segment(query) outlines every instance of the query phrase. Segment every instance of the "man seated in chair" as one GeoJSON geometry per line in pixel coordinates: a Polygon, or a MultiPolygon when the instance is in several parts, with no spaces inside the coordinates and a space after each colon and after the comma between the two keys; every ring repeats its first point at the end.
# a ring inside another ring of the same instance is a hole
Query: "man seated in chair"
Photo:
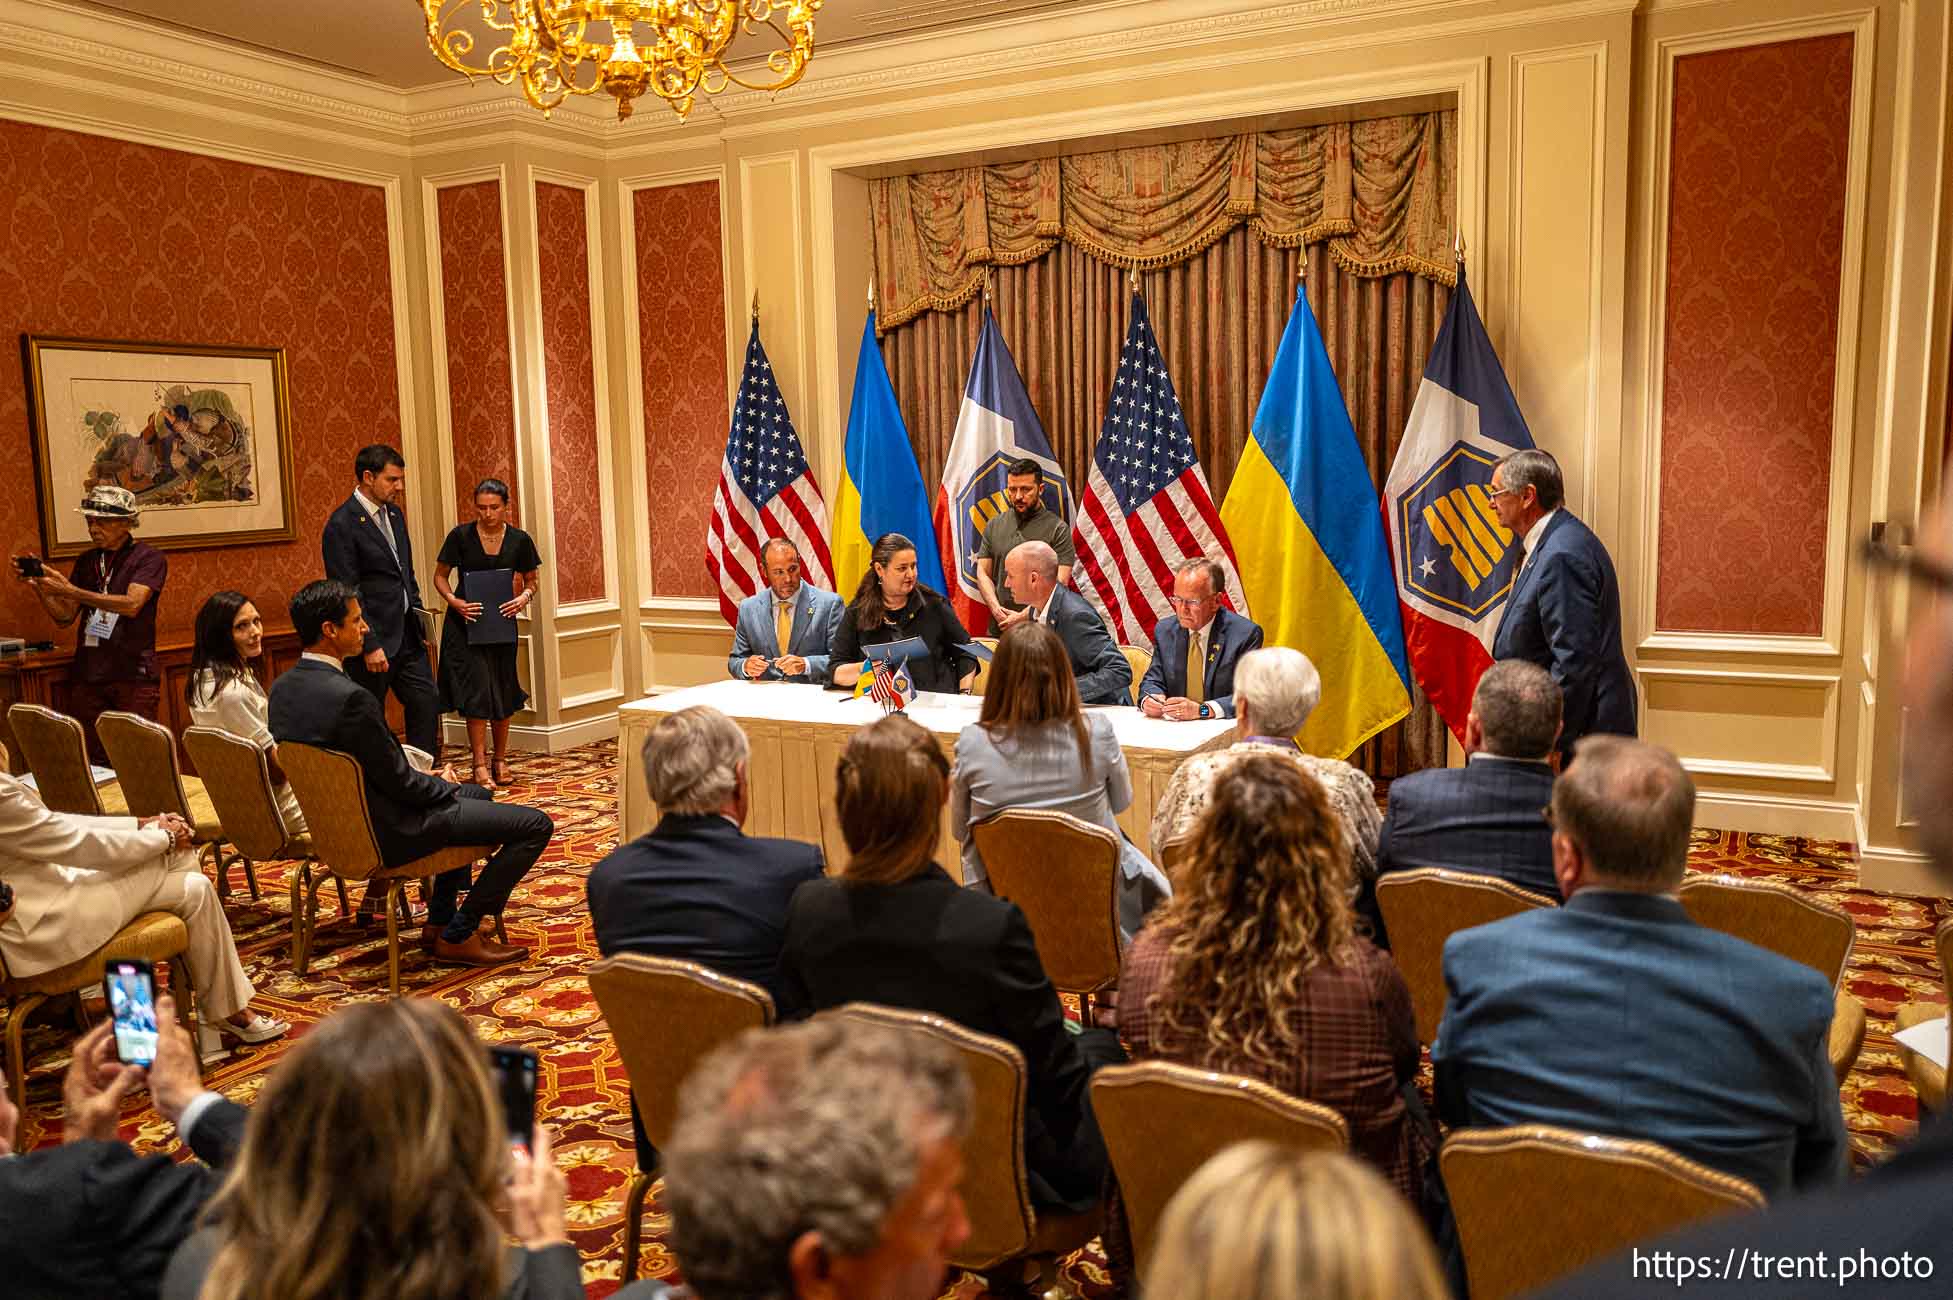
{"type": "Polygon", "coordinates": [[[1693,922],[1676,896],[1684,875],[1695,797],[1692,781],[1668,751],[1623,736],[1586,736],[1552,794],[1554,865],[1565,906],[1535,910],[1451,935],[1442,959],[1449,999],[1432,1053],[1440,1114],[1451,1127],[1546,1124],[1613,1137],[1654,1141],[1689,1159],[1755,1184],[1767,1198],[1836,1181],[1845,1173],[1848,1142],[1826,1043],[1835,1005],[1829,981],[1807,966],[1693,922]]]}
{"type": "Polygon", "coordinates": [[[1479,680],[1464,729],[1465,767],[1432,768],[1392,781],[1377,850],[1379,873],[1435,866],[1492,875],[1551,898],[1560,897],[1553,856],[1553,833],[1543,814],[1554,789],[1553,757],[1561,727],[1561,690],[1546,670],[1526,660],[1504,660],[1492,665],[1479,680]]]}
{"type": "Polygon", "coordinates": [[[971,1233],[960,1188],[965,1166],[960,1142],[972,1119],[972,1085],[951,1051],[924,1037],[844,1019],[823,1016],[805,1024],[747,1032],[706,1058],[684,1084],[662,1197],[672,1219],[672,1246],[691,1296],[699,1300],[745,1300],[760,1296],[809,1300],[932,1300],[944,1291],[950,1258],[971,1233]]]}
{"type": "Polygon", "coordinates": [[[190,942],[180,964],[196,992],[202,1054],[211,1061],[224,1055],[224,1038],[258,1044],[283,1036],[290,1024],[249,1010],[254,989],[238,957],[232,932],[210,879],[203,874],[192,841],[192,828],[175,813],[146,817],[81,815],[48,810],[36,793],[16,777],[0,771],[0,876],[11,889],[12,908],[0,914],[0,955],[11,978],[33,977],[80,961],[109,943],[122,928],[146,912],[167,912],[182,919],[190,942]]]}
{"type": "MultiPolygon", "coordinates": [[[[786,996],[778,974],[788,906],[797,886],[824,874],[820,847],[789,839],[748,836],[741,831],[750,803],[749,743],[745,734],[726,714],[708,706],[692,706],[662,719],[649,733],[641,750],[648,793],[662,815],[652,831],[614,850],[591,870],[586,891],[600,954],[637,953],[696,962],[721,974],[760,985],[771,995],[782,1019],[802,1012],[786,996]]],[[[633,1103],[640,1169],[653,1170],[658,1160],[633,1103]]]]}
{"type": "Polygon", "coordinates": [[[513,889],[544,851],[554,831],[551,819],[537,808],[497,804],[483,787],[455,782],[452,766],[437,774],[416,771],[389,729],[377,698],[347,677],[340,664],[358,654],[367,630],[357,594],[344,583],[329,579],[310,583],[293,597],[289,610],[304,652],[300,661],[273,682],[267,707],[273,738],[347,753],[360,764],[375,837],[387,867],[401,866],[449,846],[478,845],[493,853],[470,888],[465,865],[437,874],[421,943],[439,960],[478,967],[499,964],[526,956],[526,948],[493,942],[478,932],[484,921],[499,915],[513,889]]]}
{"type": "Polygon", "coordinates": [[[1083,597],[1059,583],[1060,559],[1052,546],[1039,540],[1017,544],[1004,559],[1010,589],[1021,596],[1031,621],[1050,626],[1063,641],[1075,675],[1082,704],[1131,704],[1132,668],[1111,637],[1100,614],[1083,597]]]}
{"type": "Polygon", "coordinates": [[[1242,656],[1263,646],[1263,632],[1260,626],[1222,606],[1226,575],[1220,564],[1198,556],[1175,565],[1170,616],[1160,621],[1152,633],[1152,658],[1139,686],[1139,706],[1148,717],[1185,720],[1232,717],[1235,669],[1242,656]]]}
{"type": "Polygon", "coordinates": [[[785,681],[824,684],[829,676],[829,649],[846,604],[840,597],[803,580],[801,557],[793,541],[775,536],[760,548],[766,586],[739,604],[733,648],[728,660],[729,674],[736,679],[785,681]]]}

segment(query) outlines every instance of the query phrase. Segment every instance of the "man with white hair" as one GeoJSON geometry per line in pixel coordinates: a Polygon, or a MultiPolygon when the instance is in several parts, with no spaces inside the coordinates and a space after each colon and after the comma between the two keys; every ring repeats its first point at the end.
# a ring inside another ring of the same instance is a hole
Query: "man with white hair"
{"type": "MultiPolygon", "coordinates": [[[[589,907],[600,954],[637,953],[697,962],[719,973],[765,987],[784,1017],[798,1009],[785,1003],[778,971],[788,905],[798,885],[823,876],[823,854],[818,846],[788,839],[748,836],[742,830],[751,802],[748,737],[729,716],[709,706],[692,706],[660,719],[645,739],[641,754],[648,792],[662,816],[650,832],[616,848],[593,868],[586,883],[589,907]]],[[[656,1169],[657,1158],[632,1104],[641,1169],[656,1169]]]]}
{"type": "Polygon", "coordinates": [[[1004,559],[1010,589],[1021,596],[1031,621],[1049,625],[1065,644],[1083,704],[1131,704],[1132,669],[1107,630],[1103,618],[1085,599],[1061,584],[1059,554],[1042,540],[1019,543],[1004,559]]]}
{"type": "Polygon", "coordinates": [[[1154,861],[1163,861],[1167,842],[1190,832],[1206,805],[1210,790],[1231,765],[1247,754],[1277,752],[1292,759],[1322,785],[1338,815],[1359,879],[1369,880],[1376,872],[1376,848],[1381,821],[1370,776],[1346,762],[1305,754],[1294,739],[1321,698],[1321,679],[1313,663],[1298,650],[1279,646],[1254,650],[1241,658],[1234,674],[1234,703],[1237,741],[1230,748],[1191,755],[1175,772],[1156,809],[1151,830],[1154,861]]]}

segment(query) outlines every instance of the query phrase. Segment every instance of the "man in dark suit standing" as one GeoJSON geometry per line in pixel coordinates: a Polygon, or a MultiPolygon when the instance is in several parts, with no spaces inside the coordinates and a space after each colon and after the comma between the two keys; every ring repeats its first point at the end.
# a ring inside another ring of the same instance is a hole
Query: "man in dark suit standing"
{"type": "MultiPolygon", "coordinates": [[[[728,716],[708,706],[694,706],[668,716],[651,729],[642,749],[648,792],[662,815],[652,831],[614,850],[591,870],[587,886],[589,908],[601,954],[638,953],[697,962],[721,974],[760,985],[773,997],[780,1019],[791,1018],[805,1011],[786,996],[778,974],[787,910],[795,888],[824,874],[820,847],[794,840],[744,835],[742,828],[750,804],[749,747],[745,734],[728,716]]],[[[655,1169],[658,1160],[633,1102],[633,1117],[641,1169],[655,1169]]]]}
{"type": "Polygon", "coordinates": [[[441,776],[415,770],[388,728],[376,697],[352,682],[339,665],[355,656],[369,632],[357,594],[343,583],[329,579],[309,583],[291,599],[290,614],[304,651],[300,661],[273,682],[268,701],[268,725],[278,743],[296,742],[347,753],[359,762],[380,851],[388,866],[401,865],[451,845],[497,846],[471,888],[467,866],[437,874],[421,944],[439,960],[469,965],[496,965],[527,955],[524,948],[489,941],[477,932],[482,919],[499,915],[514,887],[545,850],[553,832],[553,821],[539,809],[495,803],[485,788],[455,782],[451,766],[441,776]]]}
{"type": "Polygon", "coordinates": [[[0,1085],[0,1266],[1,1290],[14,1300],[64,1300],[78,1296],[113,1296],[147,1300],[158,1295],[171,1254],[194,1232],[199,1214],[242,1145],[248,1113],[234,1102],[203,1087],[195,1049],[170,997],[157,998],[157,1058],[147,1070],[118,1063],[109,1022],[99,1024],[76,1043],[63,1086],[65,1107],[62,1144],[30,1152],[14,1151],[18,1112],[0,1085]],[[203,1163],[180,1163],[164,1154],[139,1155],[116,1135],[124,1097],[146,1080],[156,1108],[203,1163]]]}
{"type": "Polygon", "coordinates": [[[440,706],[420,619],[421,602],[404,515],[396,501],[404,482],[404,461],[399,451],[383,443],[364,447],[355,457],[356,490],[329,517],[320,542],[326,575],[356,590],[369,628],[362,645],[345,660],[346,675],[372,693],[383,706],[389,688],[402,704],[407,742],[433,756],[438,756],[440,706]]]}
{"type": "Polygon", "coordinates": [[[1183,560],[1175,569],[1171,616],[1159,622],[1152,635],[1152,660],[1139,686],[1140,708],[1150,717],[1183,720],[1233,716],[1234,670],[1241,656],[1263,646],[1263,631],[1257,624],[1222,606],[1226,575],[1219,564],[1203,557],[1183,560]]]}
{"type": "Polygon", "coordinates": [[[1508,454],[1494,470],[1489,493],[1502,525],[1520,539],[1525,555],[1503,612],[1492,650],[1494,660],[1524,659],[1547,669],[1563,691],[1563,729],[1558,747],[1565,759],[1580,738],[1591,733],[1637,734],[1637,694],[1623,648],[1619,590],[1611,559],[1594,532],[1564,507],[1563,479],[1556,461],[1545,451],[1530,449],[1508,454]]]}
{"type": "Polygon", "coordinates": [[[1056,551],[1046,542],[1031,541],[1018,544],[1004,560],[1010,590],[1021,595],[1033,621],[1049,625],[1065,644],[1083,704],[1131,704],[1132,668],[1106,630],[1103,618],[1085,599],[1058,583],[1059,563],[1056,551]]]}
{"type": "Polygon", "coordinates": [[[1498,876],[1524,888],[1558,899],[1551,830],[1543,815],[1555,786],[1551,760],[1561,727],[1561,691],[1544,669],[1523,659],[1496,662],[1479,680],[1465,728],[1466,765],[1461,768],[1433,768],[1393,780],[1377,848],[1379,874],[1422,867],[1443,867],[1498,876]]]}
{"type": "Polygon", "coordinates": [[[1444,946],[1443,966],[1449,999],[1432,1053],[1440,1115],[1451,1127],[1541,1124],[1661,1144],[1683,1156],[1755,1184],[1767,1198],[1838,1181],[1845,1174],[1848,1143],[1827,1046],[1835,999],[1829,981],[1803,964],[1693,922],[1675,894],[1684,876],[1695,789],[1673,754],[1624,736],[1590,736],[1555,786],[1552,803],[1556,876],[1567,902],[1452,934],[1444,946]]]}

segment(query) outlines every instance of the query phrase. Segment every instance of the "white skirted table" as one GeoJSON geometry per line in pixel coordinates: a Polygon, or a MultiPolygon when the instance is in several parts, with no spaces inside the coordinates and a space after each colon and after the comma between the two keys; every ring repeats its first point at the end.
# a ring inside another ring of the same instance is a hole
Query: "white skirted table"
{"type": "MultiPolygon", "coordinates": [[[[660,717],[694,705],[710,705],[726,713],[742,727],[751,742],[751,804],[745,828],[749,834],[790,838],[821,844],[831,868],[845,861],[846,852],[833,808],[834,776],[838,756],[854,731],[881,717],[880,707],[871,700],[801,684],[726,680],[634,701],[619,709],[617,781],[621,835],[628,840],[649,831],[659,817],[644,784],[640,752],[647,733],[660,717]]],[[[1153,812],[1175,768],[1191,753],[1228,744],[1233,731],[1232,720],[1174,722],[1147,718],[1136,707],[1096,708],[1110,717],[1130,769],[1135,799],[1118,821],[1135,844],[1147,845],[1153,812]]],[[[935,736],[951,758],[959,732],[977,721],[980,697],[923,693],[906,712],[935,736]]],[[[959,875],[959,848],[949,834],[945,819],[938,863],[959,875]]]]}

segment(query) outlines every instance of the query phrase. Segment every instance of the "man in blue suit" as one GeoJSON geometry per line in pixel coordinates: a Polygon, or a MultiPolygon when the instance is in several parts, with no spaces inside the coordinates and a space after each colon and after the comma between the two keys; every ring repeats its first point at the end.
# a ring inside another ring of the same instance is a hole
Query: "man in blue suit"
{"type": "Polygon", "coordinates": [[[1059,561],[1055,549],[1043,541],[1028,541],[1013,548],[1005,559],[1006,578],[1013,593],[1020,593],[1032,621],[1049,625],[1065,644],[1083,704],[1131,704],[1132,667],[1112,639],[1100,614],[1081,596],[1058,583],[1059,561]]]}
{"type": "Polygon", "coordinates": [[[1826,1043],[1835,1005],[1830,983],[1810,967],[1692,922],[1676,895],[1684,873],[1696,792],[1686,772],[1669,752],[1623,736],[1591,736],[1556,784],[1552,800],[1554,868],[1566,903],[1455,933],[1445,943],[1443,965],[1449,1000],[1432,1050],[1440,1115],[1453,1127],[1545,1124],[1625,1139],[1644,1139],[1757,1186],[1767,1198],[1838,1181],[1845,1173],[1848,1142],[1826,1043]]]}
{"type": "Polygon", "coordinates": [[[768,586],[742,602],[738,610],[733,649],[728,661],[730,676],[750,680],[781,680],[825,684],[829,674],[829,649],[844,608],[842,598],[803,581],[801,559],[794,543],[784,538],[772,538],[761,549],[761,559],[768,586]]]}
{"type": "Polygon", "coordinates": [[[1551,760],[1561,727],[1561,691],[1545,669],[1523,660],[1506,660],[1493,664],[1479,680],[1465,727],[1466,766],[1459,768],[1431,768],[1392,781],[1377,850],[1379,874],[1423,867],[1443,867],[1498,876],[1522,887],[1558,900],[1551,832],[1543,814],[1555,788],[1551,760]]]}
{"type": "MultiPolygon", "coordinates": [[[[747,836],[742,829],[750,803],[748,738],[728,716],[706,705],[676,711],[653,727],[642,749],[647,788],[662,817],[650,832],[617,848],[593,868],[587,882],[588,904],[600,953],[607,957],[620,953],[641,953],[696,962],[721,974],[760,985],[772,995],[783,1019],[803,1010],[784,999],[778,971],[789,901],[798,885],[823,876],[823,857],[819,846],[792,840],[747,836]]],[[[640,1125],[637,1131],[641,1169],[654,1169],[657,1157],[640,1125]]]]}
{"type": "Polygon", "coordinates": [[[1150,717],[1183,720],[1233,716],[1234,669],[1241,656],[1263,645],[1263,633],[1259,625],[1221,606],[1226,577],[1220,565],[1203,557],[1184,560],[1175,567],[1171,616],[1159,622],[1152,634],[1152,660],[1139,686],[1140,708],[1150,717]],[[1198,673],[1188,671],[1193,664],[1201,665],[1198,673]]]}
{"type": "Polygon", "coordinates": [[[1637,735],[1637,696],[1623,648],[1619,590],[1611,559],[1593,531],[1564,508],[1563,480],[1557,462],[1545,451],[1529,449],[1507,455],[1494,470],[1489,493],[1502,525],[1520,538],[1525,554],[1506,604],[1492,650],[1494,660],[1525,659],[1547,669],[1563,691],[1563,726],[1559,747],[1564,760],[1580,738],[1591,733],[1637,735]]]}

